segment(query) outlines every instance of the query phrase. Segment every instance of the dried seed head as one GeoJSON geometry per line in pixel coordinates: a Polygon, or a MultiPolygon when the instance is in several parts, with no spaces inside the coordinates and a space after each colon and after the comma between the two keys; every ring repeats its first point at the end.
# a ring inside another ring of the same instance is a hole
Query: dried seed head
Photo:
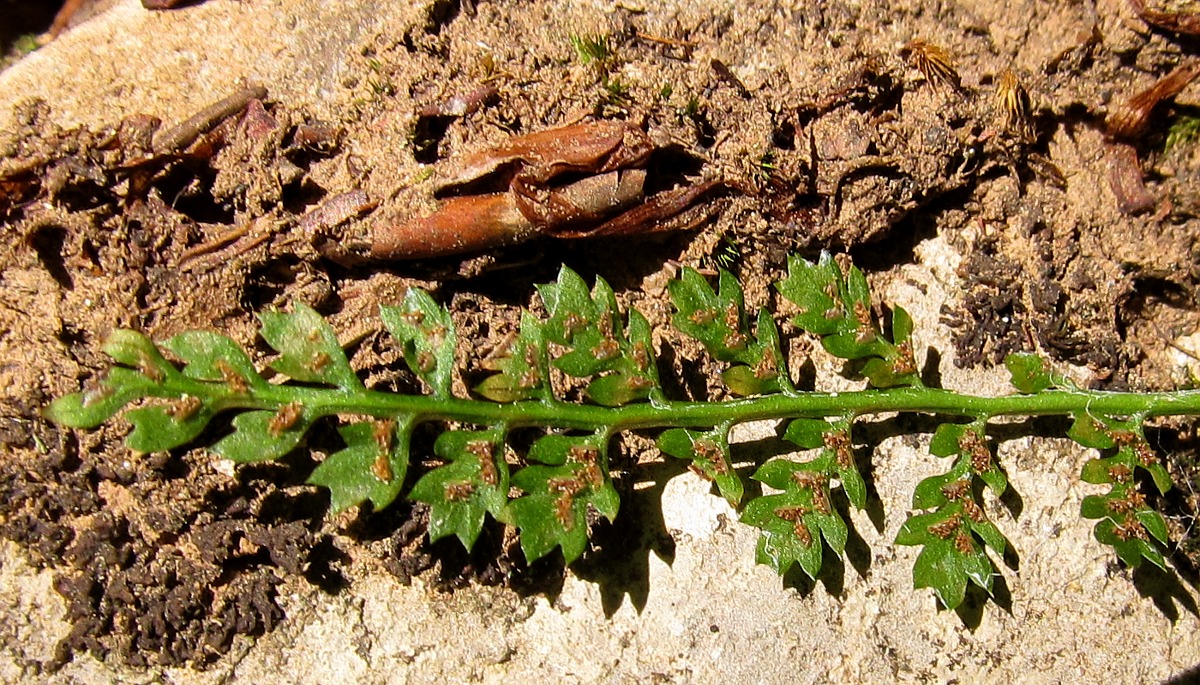
{"type": "Polygon", "coordinates": [[[961,79],[948,52],[940,47],[922,40],[912,40],[901,49],[901,56],[907,56],[910,62],[922,73],[926,80],[932,83],[942,83],[950,86],[955,89],[960,89],[961,79]]]}
{"type": "Polygon", "coordinates": [[[689,319],[694,324],[702,326],[710,324],[714,322],[716,318],[716,311],[712,309],[698,309],[692,313],[689,319]]]}
{"type": "Polygon", "coordinates": [[[1005,126],[1010,131],[1016,133],[1024,139],[1031,140],[1033,136],[1031,100],[1027,91],[1012,70],[1006,68],[999,76],[997,87],[997,98],[999,105],[1005,116],[1005,126]]]}

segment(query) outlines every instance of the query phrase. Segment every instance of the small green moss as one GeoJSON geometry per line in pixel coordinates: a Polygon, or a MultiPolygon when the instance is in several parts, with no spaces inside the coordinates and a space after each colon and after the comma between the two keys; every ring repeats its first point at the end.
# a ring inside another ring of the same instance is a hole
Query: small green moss
{"type": "Polygon", "coordinates": [[[1200,138],[1200,110],[1182,113],[1173,119],[1168,129],[1164,145],[1164,152],[1168,153],[1177,148],[1193,146],[1200,138]]]}
{"type": "Polygon", "coordinates": [[[581,64],[585,66],[593,65],[597,68],[603,70],[607,68],[614,56],[609,37],[604,35],[570,34],[569,40],[581,64]]]}
{"type": "Polygon", "coordinates": [[[36,34],[31,33],[19,36],[15,39],[12,45],[13,52],[20,56],[24,56],[38,49],[40,45],[36,34]]]}
{"type": "Polygon", "coordinates": [[[755,172],[759,179],[764,182],[769,180],[772,175],[778,170],[778,166],[776,156],[774,150],[768,150],[760,155],[755,162],[755,172]]]}
{"type": "Polygon", "coordinates": [[[605,99],[611,104],[627,104],[630,100],[630,86],[618,78],[615,77],[606,79],[601,83],[606,93],[605,99]]]}
{"type": "Polygon", "coordinates": [[[743,259],[742,246],[738,237],[729,233],[725,233],[720,238],[711,257],[717,267],[734,272],[743,259]]]}

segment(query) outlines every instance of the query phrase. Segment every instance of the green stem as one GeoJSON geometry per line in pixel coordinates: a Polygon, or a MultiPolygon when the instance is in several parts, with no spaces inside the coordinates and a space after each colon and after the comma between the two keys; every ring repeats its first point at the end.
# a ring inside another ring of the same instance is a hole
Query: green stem
{"type": "Polygon", "coordinates": [[[206,393],[199,386],[214,386],[193,381],[180,388],[162,387],[163,394],[170,396],[173,390],[203,396],[219,395],[219,409],[246,408],[269,409],[296,402],[319,414],[363,414],[382,417],[412,414],[420,420],[449,420],[475,424],[538,425],[587,430],[609,429],[614,431],[654,427],[706,428],[729,422],[807,417],[811,418],[901,412],[941,414],[980,418],[1008,415],[1068,415],[1084,411],[1107,416],[1136,416],[1200,415],[1200,390],[1143,394],[1074,390],[1048,390],[1037,394],[990,397],[972,395],[939,389],[917,388],[874,389],[834,393],[812,392],[780,394],[718,402],[692,402],[670,401],[632,404],[614,408],[549,400],[501,404],[484,400],[397,394],[377,391],[358,392],[295,386],[276,386],[241,397],[222,392],[206,393]]]}

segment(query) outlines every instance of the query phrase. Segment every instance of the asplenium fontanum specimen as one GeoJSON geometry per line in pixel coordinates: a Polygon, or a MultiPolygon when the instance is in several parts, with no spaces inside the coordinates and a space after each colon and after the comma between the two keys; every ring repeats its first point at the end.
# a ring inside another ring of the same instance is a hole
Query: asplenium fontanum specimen
{"type": "Polygon", "coordinates": [[[470,549],[489,516],[519,529],[522,551],[532,561],[559,548],[569,564],[588,548],[589,509],[614,520],[621,502],[608,465],[609,443],[623,430],[658,429],[657,448],[713,481],[719,494],[741,510],[741,520],[760,529],[757,559],[782,574],[795,564],[815,578],[827,553],[843,554],[849,531],[831,492],[839,486],[850,505],[862,510],[869,496],[855,456],[853,430],[859,416],[895,412],[929,413],[944,420],[931,437],[930,451],[951,464],[945,473],[918,482],[911,500],[915,513],[902,526],[896,543],[921,547],[914,569],[914,586],[932,588],[946,608],[960,605],[969,582],[991,592],[996,571],[992,558],[1003,555],[1009,542],[981,506],[984,488],[1001,495],[1009,485],[987,436],[989,421],[1002,416],[1068,415],[1075,420],[1068,436],[1103,455],[1084,464],[1081,479],[1110,486],[1105,494],[1086,497],[1080,514],[1097,521],[1094,534],[1131,567],[1147,562],[1163,568],[1168,535],[1164,519],[1146,500],[1149,487],[1166,493],[1171,479],[1142,433],[1148,417],[1200,414],[1200,392],[1110,393],[1082,390],[1050,373],[1037,355],[1014,355],[1007,360],[1016,393],[986,398],[925,386],[916,370],[909,314],[896,306],[887,332],[877,324],[865,276],[825,255],[816,264],[794,257],[777,290],[799,310],[793,321],[866,383],[862,390],[832,393],[799,390],[788,375],[776,321],[765,308],[749,316],[736,278],[722,271],[715,287],[691,268],[670,284],[674,328],[699,341],[725,368],[721,379],[736,400],[677,402],[663,393],[649,323],[637,310],[621,315],[611,288],[600,279],[592,288],[566,268],[555,283],[539,287],[546,315],[523,312],[518,333],[488,365],[492,372],[466,398],[452,393],[456,336],[449,312],[421,290],[410,290],[399,306],[381,306],[381,318],[426,393],[400,394],[368,389],[354,373],[331,327],[309,307],[261,314],[261,337],[277,351],[268,383],[237,343],[213,332],[187,332],[158,345],[137,331],[117,330],[103,348],[118,364],[83,391],[54,401],[47,416],[66,427],[93,428],[130,403],[128,447],[148,453],[192,443],[216,414],[233,411],[232,431],[210,447],[219,456],[242,463],[277,459],[297,447],[308,429],[323,417],[341,417],[344,448],[329,455],[309,476],[310,483],[328,488],[334,511],[366,502],[383,509],[402,495],[430,505],[430,538],[456,536],[470,549]],[[767,459],[749,476],[764,486],[750,499],[732,459],[728,435],[735,423],[782,419],[782,437],[803,451],[767,459]],[[440,464],[409,478],[413,427],[429,421],[444,429],[420,463],[440,464]],[[587,401],[564,401],[551,369],[576,379],[587,401]],[[521,455],[508,444],[512,430],[533,427],[544,430],[521,455]]]}

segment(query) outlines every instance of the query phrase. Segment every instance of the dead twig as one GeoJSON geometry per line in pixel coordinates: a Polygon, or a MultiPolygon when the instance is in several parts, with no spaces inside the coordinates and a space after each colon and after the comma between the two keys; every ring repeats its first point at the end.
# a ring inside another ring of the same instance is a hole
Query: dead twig
{"type": "Polygon", "coordinates": [[[211,130],[227,118],[241,111],[253,100],[267,98],[267,88],[260,86],[253,86],[241,89],[226,97],[204,108],[178,125],[154,135],[152,147],[156,154],[179,152],[186,148],[203,134],[211,130]]]}
{"type": "Polygon", "coordinates": [[[418,116],[424,118],[448,118],[465,116],[475,112],[485,105],[497,101],[499,94],[498,88],[491,85],[483,85],[464,95],[456,95],[445,101],[429,105],[423,108],[418,112],[418,116]]]}
{"type": "Polygon", "coordinates": [[[180,257],[176,267],[189,271],[206,271],[221,265],[254,249],[266,242],[272,235],[272,230],[261,230],[262,226],[268,223],[267,217],[260,217],[223,233],[211,240],[199,244],[188,249],[180,257]]]}
{"type": "Polygon", "coordinates": [[[374,224],[367,254],[374,260],[402,260],[438,257],[514,244],[539,236],[571,238],[599,235],[624,235],[695,226],[707,216],[702,210],[693,212],[702,196],[724,183],[713,181],[681,186],[646,197],[647,161],[658,147],[644,131],[629,122],[600,121],[530,133],[465,158],[454,175],[434,193],[444,199],[438,211],[426,217],[387,219],[374,224]]]}
{"type": "Polygon", "coordinates": [[[212,253],[236,241],[247,234],[255,224],[255,221],[251,221],[227,231],[208,241],[203,242],[188,249],[180,256],[177,266],[181,267],[200,256],[212,253]]]}
{"type": "Polygon", "coordinates": [[[1130,4],[1141,19],[1151,26],[1182,35],[1200,35],[1200,13],[1180,12],[1162,12],[1146,9],[1143,0],[1130,0],[1130,4]]]}
{"type": "Polygon", "coordinates": [[[309,212],[300,220],[298,228],[303,232],[308,233],[327,230],[335,227],[351,219],[362,215],[376,207],[378,203],[370,200],[366,192],[360,189],[356,189],[327,198],[321,205],[309,212]]]}
{"type": "Polygon", "coordinates": [[[684,48],[690,50],[698,46],[699,42],[671,38],[649,34],[643,32],[639,32],[635,35],[638,39],[674,47],[684,48]]]}
{"type": "Polygon", "coordinates": [[[51,39],[56,38],[65,30],[74,16],[85,3],[87,0],[66,0],[55,15],[47,35],[51,39]]]}

